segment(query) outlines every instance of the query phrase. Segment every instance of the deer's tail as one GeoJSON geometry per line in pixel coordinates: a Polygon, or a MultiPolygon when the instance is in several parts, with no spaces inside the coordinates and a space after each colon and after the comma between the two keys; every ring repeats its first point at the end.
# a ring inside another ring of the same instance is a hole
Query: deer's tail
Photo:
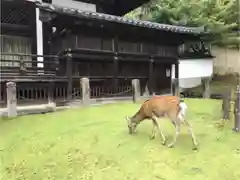
{"type": "Polygon", "coordinates": [[[180,100],[179,107],[178,118],[183,122],[185,118],[187,108],[188,108],[185,102],[183,101],[185,100],[180,100]]]}

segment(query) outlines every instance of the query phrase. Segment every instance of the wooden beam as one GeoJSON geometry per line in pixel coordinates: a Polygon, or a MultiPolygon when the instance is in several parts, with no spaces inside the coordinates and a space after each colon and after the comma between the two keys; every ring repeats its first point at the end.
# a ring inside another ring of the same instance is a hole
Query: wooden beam
{"type": "Polygon", "coordinates": [[[21,31],[30,31],[31,30],[30,26],[24,25],[11,24],[5,23],[1,23],[1,29],[2,31],[6,30],[21,31]]]}
{"type": "Polygon", "coordinates": [[[109,50],[102,50],[96,49],[80,48],[72,48],[74,49],[68,48],[70,49],[66,49],[62,52],[60,52],[60,54],[69,53],[76,54],[95,55],[112,55],[114,54],[113,51],[109,50]]]}
{"type": "Polygon", "coordinates": [[[66,57],[67,64],[66,67],[66,74],[68,81],[67,96],[67,101],[71,101],[72,99],[72,83],[73,85],[72,81],[73,83],[72,75],[73,71],[72,73],[72,54],[67,54],[66,57]]]}
{"type": "Polygon", "coordinates": [[[113,57],[112,56],[104,55],[94,55],[86,54],[74,53],[72,54],[73,58],[81,59],[81,61],[112,61],[113,57]]]}

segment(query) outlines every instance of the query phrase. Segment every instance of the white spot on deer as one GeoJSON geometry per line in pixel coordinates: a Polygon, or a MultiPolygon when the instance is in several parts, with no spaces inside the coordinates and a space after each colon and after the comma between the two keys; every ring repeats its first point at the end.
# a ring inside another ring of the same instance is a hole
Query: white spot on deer
{"type": "Polygon", "coordinates": [[[184,118],[186,114],[187,106],[185,102],[182,102],[178,105],[180,106],[180,110],[178,114],[178,118],[183,122],[184,122],[184,118]]]}

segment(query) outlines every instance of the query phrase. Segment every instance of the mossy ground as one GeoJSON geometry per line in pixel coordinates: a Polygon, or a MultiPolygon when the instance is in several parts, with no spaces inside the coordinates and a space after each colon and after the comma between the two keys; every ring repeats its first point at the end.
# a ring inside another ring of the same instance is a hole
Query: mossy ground
{"type": "MultiPolygon", "coordinates": [[[[180,137],[175,147],[171,149],[161,145],[161,137],[157,136],[154,140],[149,140],[149,136],[151,132],[152,123],[148,121],[142,123],[137,130],[136,135],[129,135],[127,131],[127,126],[124,116],[129,115],[133,115],[139,108],[141,104],[123,103],[78,109],[73,109],[50,114],[22,116],[11,120],[0,120],[0,143],[1,167],[0,177],[4,180],[16,180],[20,179],[37,180],[43,180],[47,179],[56,180],[76,180],[80,179],[103,180],[122,180],[126,179],[147,180],[152,180],[156,179],[165,180],[240,180],[240,134],[232,132],[232,121],[229,121],[223,128],[219,128],[216,123],[220,122],[220,112],[221,102],[216,100],[186,99],[189,109],[187,117],[192,124],[199,144],[199,151],[193,151],[190,137],[186,128],[182,126],[180,137]]],[[[174,133],[174,129],[171,123],[166,119],[160,120],[163,131],[170,141],[173,137],[174,133]]]]}

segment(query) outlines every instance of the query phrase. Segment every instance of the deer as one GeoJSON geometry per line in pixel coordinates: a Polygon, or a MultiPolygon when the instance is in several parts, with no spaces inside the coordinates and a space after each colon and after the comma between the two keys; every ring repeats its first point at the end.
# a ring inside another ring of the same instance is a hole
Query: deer
{"type": "Polygon", "coordinates": [[[156,135],[156,133],[157,129],[162,138],[162,145],[166,145],[167,140],[161,129],[159,122],[158,124],[158,119],[164,117],[168,117],[175,128],[175,135],[172,142],[167,145],[169,148],[173,148],[175,145],[177,141],[177,139],[180,133],[180,125],[185,123],[188,127],[188,132],[190,133],[193,145],[193,150],[197,150],[197,143],[195,135],[193,131],[192,125],[187,121],[185,117],[187,108],[188,108],[185,102],[177,96],[167,95],[169,96],[156,96],[143,102],[143,103],[140,108],[132,117],[126,116],[125,118],[127,121],[128,128],[129,132],[129,134],[132,134],[136,132],[137,127],[142,121],[147,120],[152,120],[153,127],[152,129],[152,133],[150,137],[150,139],[154,139],[156,135]]]}

